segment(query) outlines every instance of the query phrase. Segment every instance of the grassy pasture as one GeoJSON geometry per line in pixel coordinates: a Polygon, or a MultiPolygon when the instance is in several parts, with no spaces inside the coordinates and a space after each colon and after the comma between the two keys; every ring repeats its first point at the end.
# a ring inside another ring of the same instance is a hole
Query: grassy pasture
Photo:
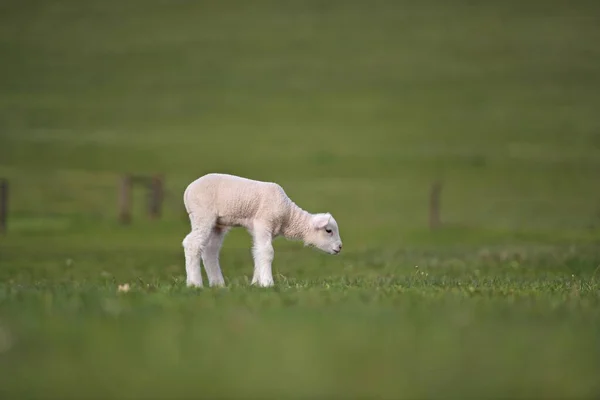
{"type": "Polygon", "coordinates": [[[443,398],[596,398],[600,393],[600,128],[600,6],[594,1],[295,1],[8,1],[0,3],[0,176],[10,180],[9,232],[0,238],[0,398],[314,398],[318,397],[443,398]],[[249,287],[252,270],[249,235],[236,230],[227,237],[221,257],[227,288],[198,290],[186,289],[181,241],[189,229],[180,200],[186,183],[211,170],[280,182],[291,197],[308,211],[331,211],[340,224],[344,253],[335,258],[280,239],[275,242],[274,289],[249,287]],[[164,214],[158,222],[145,220],[143,191],[135,190],[134,224],[117,225],[117,181],[124,172],[165,174],[167,187],[164,214]],[[427,202],[431,182],[442,179],[442,229],[433,233],[427,229],[427,202]],[[129,292],[117,291],[126,282],[129,292]]]}

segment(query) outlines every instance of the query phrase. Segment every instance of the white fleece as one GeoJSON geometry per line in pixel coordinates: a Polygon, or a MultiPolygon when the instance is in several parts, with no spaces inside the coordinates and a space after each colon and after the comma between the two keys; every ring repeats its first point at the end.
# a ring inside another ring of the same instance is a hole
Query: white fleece
{"type": "Polygon", "coordinates": [[[330,213],[322,213],[312,214],[298,207],[286,194],[282,187],[275,183],[258,181],[227,174],[210,173],[199,178],[189,184],[184,193],[183,201],[190,218],[191,231],[183,241],[186,265],[187,285],[202,287],[201,260],[204,264],[210,286],[224,286],[224,281],[219,263],[219,253],[225,236],[228,230],[234,227],[243,227],[253,236],[254,275],[251,283],[264,287],[274,285],[271,266],[274,255],[272,240],[279,235],[292,240],[301,240],[306,245],[313,246],[332,255],[341,252],[342,244],[337,223],[330,213]]]}

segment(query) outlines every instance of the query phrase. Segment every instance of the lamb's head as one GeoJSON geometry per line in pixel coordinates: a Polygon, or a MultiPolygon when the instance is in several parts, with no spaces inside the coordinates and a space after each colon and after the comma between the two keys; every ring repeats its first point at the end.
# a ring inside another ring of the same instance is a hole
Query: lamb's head
{"type": "Polygon", "coordinates": [[[307,245],[310,245],[330,254],[339,254],[342,248],[342,242],[339,233],[339,229],[336,221],[330,213],[311,214],[309,231],[304,240],[307,245]]]}

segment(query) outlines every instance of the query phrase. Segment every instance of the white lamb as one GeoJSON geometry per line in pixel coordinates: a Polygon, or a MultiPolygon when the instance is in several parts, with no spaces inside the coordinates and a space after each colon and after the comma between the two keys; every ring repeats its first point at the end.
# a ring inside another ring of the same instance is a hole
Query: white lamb
{"type": "Polygon", "coordinates": [[[342,248],[337,223],[330,213],[311,214],[297,206],[286,194],[281,186],[275,183],[258,181],[227,174],[210,173],[201,177],[189,184],[184,193],[183,199],[191,224],[191,231],[182,242],[184,248],[187,280],[187,286],[203,287],[200,264],[202,259],[210,286],[224,286],[224,281],[219,262],[219,254],[226,232],[233,227],[244,227],[252,235],[253,241],[252,253],[254,261],[254,271],[252,283],[262,287],[273,286],[272,263],[274,256],[272,240],[279,235],[291,240],[302,240],[306,246],[312,246],[331,254],[339,254],[342,248]]]}

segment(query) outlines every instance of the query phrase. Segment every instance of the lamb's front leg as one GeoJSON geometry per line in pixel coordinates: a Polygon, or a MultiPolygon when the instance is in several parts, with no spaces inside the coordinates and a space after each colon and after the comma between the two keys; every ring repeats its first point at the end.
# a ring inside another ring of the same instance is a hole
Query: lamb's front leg
{"type": "Polygon", "coordinates": [[[255,227],[252,233],[253,237],[253,247],[252,252],[254,260],[254,275],[251,283],[263,287],[269,287],[274,285],[272,274],[272,263],[274,256],[274,250],[272,244],[272,235],[268,229],[258,226],[260,227],[255,227]]]}

